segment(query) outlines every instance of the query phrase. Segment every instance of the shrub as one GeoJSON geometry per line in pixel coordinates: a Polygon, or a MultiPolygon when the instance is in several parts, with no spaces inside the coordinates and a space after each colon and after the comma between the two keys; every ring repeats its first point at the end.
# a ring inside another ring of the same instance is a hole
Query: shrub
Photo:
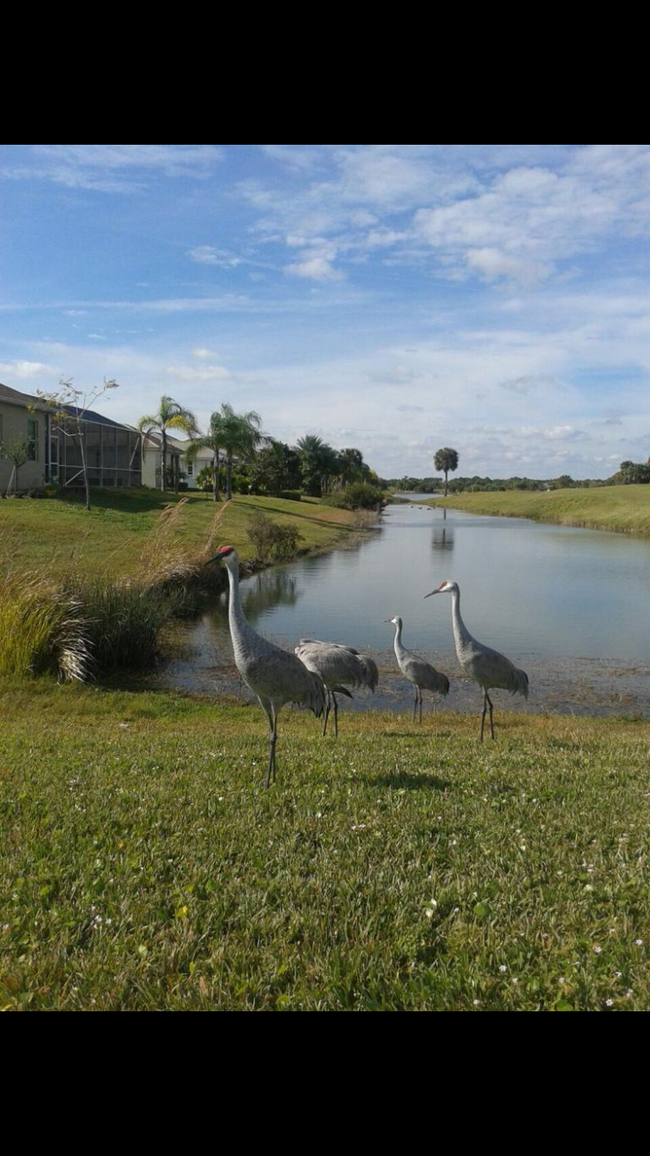
{"type": "Polygon", "coordinates": [[[255,560],[266,563],[271,561],[284,560],[294,557],[298,549],[298,542],[304,539],[296,527],[287,523],[272,522],[261,513],[256,513],[247,532],[255,552],[255,560]]]}
{"type": "Polygon", "coordinates": [[[384,498],[384,494],[380,487],[364,482],[354,482],[339,493],[328,496],[326,503],[337,508],[358,509],[375,509],[382,505],[384,498]]]}

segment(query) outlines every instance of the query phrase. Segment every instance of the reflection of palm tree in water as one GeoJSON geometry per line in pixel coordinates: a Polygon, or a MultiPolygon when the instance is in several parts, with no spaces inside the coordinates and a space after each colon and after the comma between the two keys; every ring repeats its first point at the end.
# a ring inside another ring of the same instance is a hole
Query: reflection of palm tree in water
{"type": "MultiPolygon", "coordinates": [[[[453,527],[448,528],[443,525],[442,527],[438,526],[434,526],[431,546],[434,551],[453,551],[454,543],[453,527]]],[[[447,511],[443,507],[443,522],[446,521],[447,511]]]]}

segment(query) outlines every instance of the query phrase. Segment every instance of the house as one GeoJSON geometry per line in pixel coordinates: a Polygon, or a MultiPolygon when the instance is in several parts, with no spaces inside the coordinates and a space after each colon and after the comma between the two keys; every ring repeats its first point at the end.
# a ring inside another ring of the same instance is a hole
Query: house
{"type": "Polygon", "coordinates": [[[43,485],[46,479],[47,461],[47,439],[48,429],[47,414],[43,412],[44,407],[37,408],[38,400],[4,385],[0,384],[0,493],[6,492],[9,485],[15,486],[14,466],[3,449],[13,442],[23,442],[27,444],[27,460],[18,471],[18,490],[29,490],[43,485]]]}
{"type": "MultiPolygon", "coordinates": [[[[22,393],[0,383],[0,445],[15,440],[27,443],[28,461],[19,469],[17,490],[26,491],[51,483],[83,486],[81,446],[76,424],[71,422],[67,425],[56,418],[54,409],[43,398],[22,393]]],[[[130,487],[142,485],[141,439],[137,430],[88,409],[81,420],[90,485],[109,487],[130,487]]],[[[12,477],[13,463],[0,453],[0,491],[5,492],[12,477]]],[[[74,406],[62,406],[62,410],[75,419],[78,412],[74,406]]]]}
{"type": "MultiPolygon", "coordinates": [[[[154,432],[146,435],[143,440],[142,473],[142,484],[149,487],[160,489],[161,485],[162,451],[162,439],[160,435],[154,432]]],[[[183,444],[167,435],[166,457],[167,485],[175,489],[175,481],[180,478],[182,467],[182,451],[179,447],[183,444]]]]}
{"type": "Polygon", "coordinates": [[[188,461],[187,454],[188,442],[168,437],[168,441],[181,453],[180,469],[187,482],[189,490],[198,490],[197,477],[201,470],[207,466],[212,466],[214,461],[214,452],[210,449],[204,448],[197,450],[195,457],[192,461],[188,461]]]}

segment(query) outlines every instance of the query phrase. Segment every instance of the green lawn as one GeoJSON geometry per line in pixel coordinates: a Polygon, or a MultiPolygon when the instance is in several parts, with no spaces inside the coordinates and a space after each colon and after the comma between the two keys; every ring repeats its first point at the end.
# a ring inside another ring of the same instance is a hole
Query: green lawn
{"type": "Polygon", "coordinates": [[[650,535],[650,485],[631,485],[627,486],[612,486],[589,489],[567,489],[544,492],[511,491],[496,493],[477,493],[453,495],[447,498],[436,498],[424,504],[447,506],[478,514],[525,517],[541,521],[645,535],[650,535]]]}
{"type": "Polygon", "coordinates": [[[417,727],[406,714],[346,714],[339,739],[321,739],[314,717],[286,710],[280,716],[277,785],[261,790],[266,761],[266,723],[258,707],[213,704],[174,696],[55,685],[45,679],[2,687],[3,723],[0,735],[0,1008],[12,1009],[557,1009],[650,1009],[649,771],[650,723],[499,714],[498,741],[477,743],[477,719],[437,713],[417,727]]]}
{"type": "MultiPolygon", "coordinates": [[[[67,573],[74,566],[93,574],[128,574],[136,571],[148,536],[152,534],[164,508],[177,500],[173,494],[143,489],[127,491],[98,490],[93,492],[93,508],[87,513],[80,495],[63,498],[8,500],[0,502],[0,559],[20,567],[45,566],[52,575],[67,573]]],[[[357,524],[357,517],[348,511],[336,510],[310,498],[300,502],[280,499],[235,495],[215,528],[215,516],[222,507],[213,503],[209,494],[188,494],[174,529],[176,542],[192,556],[201,555],[211,537],[235,546],[245,560],[252,555],[246,530],[255,511],[260,510],[271,519],[295,523],[304,537],[301,548],[326,549],[342,537],[350,536],[357,524]]]]}

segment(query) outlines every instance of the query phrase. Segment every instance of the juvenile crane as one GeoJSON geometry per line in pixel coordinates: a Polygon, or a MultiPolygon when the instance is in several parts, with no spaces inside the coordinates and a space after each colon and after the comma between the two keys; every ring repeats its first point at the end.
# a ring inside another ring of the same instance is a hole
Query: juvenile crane
{"type": "Polygon", "coordinates": [[[295,703],[312,711],[319,718],[325,709],[325,689],[322,679],[306,667],[299,658],[262,638],[248,623],[242,609],[239,586],[239,562],[236,550],[229,546],[221,546],[211,562],[221,561],[227,566],[230,590],[229,609],[229,625],[236,666],[243,680],[257,697],[268,718],[270,747],[269,760],[265,784],[266,788],[276,779],[275,751],[277,735],[277,716],[285,703],[295,703]]]}
{"type": "Polygon", "coordinates": [[[483,709],[481,719],[481,741],[483,741],[486,711],[489,705],[491,737],[495,739],[493,721],[493,705],[488,693],[489,689],[495,688],[508,690],[512,694],[520,694],[528,699],[529,680],[527,674],[522,670],[517,668],[506,656],[474,639],[465,626],[460,613],[460,591],[457,583],[446,580],[424,597],[427,598],[435,594],[449,592],[452,596],[452,620],[457,656],[462,670],[483,689],[484,695],[483,709]]]}
{"type": "Polygon", "coordinates": [[[295,653],[308,669],[321,677],[326,687],[327,697],[323,735],[325,735],[332,702],[334,708],[335,736],[338,737],[338,705],[335,693],[341,693],[348,697],[352,697],[346,686],[369,688],[373,693],[378,683],[378,669],[374,660],[361,654],[355,648],[336,643],[310,639],[301,639],[295,653]]]}
{"type": "Polygon", "coordinates": [[[401,616],[396,616],[387,621],[395,626],[394,650],[398,664],[402,673],[415,687],[415,696],[413,718],[415,722],[418,703],[420,723],[422,722],[422,690],[426,689],[445,697],[449,692],[450,685],[447,677],[438,671],[429,663],[404,647],[402,641],[403,622],[401,616]]]}

